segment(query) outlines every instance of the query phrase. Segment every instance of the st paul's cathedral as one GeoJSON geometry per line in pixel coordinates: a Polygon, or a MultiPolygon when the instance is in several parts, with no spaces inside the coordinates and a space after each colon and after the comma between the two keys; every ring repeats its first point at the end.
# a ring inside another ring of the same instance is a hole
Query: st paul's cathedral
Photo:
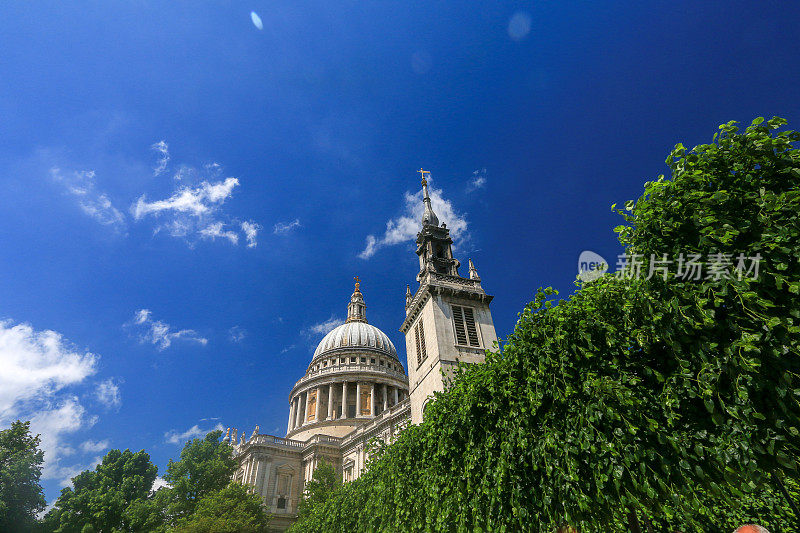
{"type": "Polygon", "coordinates": [[[239,465],[233,479],[250,486],[272,516],[270,527],[283,532],[294,520],[305,485],[321,460],[331,463],[345,482],[355,479],[361,474],[368,457],[367,445],[375,437],[389,443],[406,425],[420,423],[426,406],[435,391],[441,391],[458,362],[474,364],[484,362],[485,350],[492,347],[497,339],[489,306],[492,297],[485,292],[473,263],[469,260],[468,277],[459,275],[460,262],[453,257],[450,230],[438,219],[431,206],[425,171],[421,170],[424,211],[416,241],[420,269],[416,276],[419,286],[413,294],[407,285],[405,301],[405,319],[399,327],[406,337],[405,369],[394,345],[382,330],[368,322],[365,300],[357,280],[347,308],[347,321],[327,333],[318,345],[304,374],[295,384],[288,396],[288,421],[286,437],[259,434],[258,425],[250,436],[229,430],[225,438],[233,447],[239,465]]]}

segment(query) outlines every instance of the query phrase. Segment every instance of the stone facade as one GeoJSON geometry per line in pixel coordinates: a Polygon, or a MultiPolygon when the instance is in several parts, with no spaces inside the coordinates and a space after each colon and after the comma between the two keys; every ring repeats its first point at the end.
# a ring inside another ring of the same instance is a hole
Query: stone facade
{"type": "Polygon", "coordinates": [[[469,278],[458,275],[460,264],[452,255],[452,240],[445,224],[440,225],[429,198],[425,171],[421,171],[425,212],[417,242],[420,270],[417,276],[420,286],[414,294],[406,287],[406,317],[400,329],[406,336],[407,376],[393,344],[383,332],[366,321],[366,308],[358,279],[349,303],[347,322],[330,331],[320,342],[304,375],[290,391],[286,438],[258,434],[258,426],[249,438],[229,429],[225,439],[233,445],[239,465],[233,480],[250,485],[273,517],[269,526],[276,531],[284,531],[296,518],[296,511],[306,483],[321,460],[331,463],[345,482],[359,477],[368,460],[367,444],[375,437],[390,442],[407,424],[421,422],[426,404],[435,392],[444,390],[454,367],[460,362],[475,364],[484,362],[484,350],[492,348],[497,339],[489,307],[492,297],[486,294],[473,263],[469,260],[469,278]]]}

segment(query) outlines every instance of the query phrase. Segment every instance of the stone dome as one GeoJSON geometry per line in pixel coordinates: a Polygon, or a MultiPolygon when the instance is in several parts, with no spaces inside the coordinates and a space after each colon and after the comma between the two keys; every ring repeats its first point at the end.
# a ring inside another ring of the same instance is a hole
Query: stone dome
{"type": "Polygon", "coordinates": [[[313,360],[329,352],[347,350],[367,350],[377,352],[398,359],[395,347],[386,334],[376,327],[361,321],[352,321],[338,326],[328,333],[319,343],[314,353],[313,360]]]}

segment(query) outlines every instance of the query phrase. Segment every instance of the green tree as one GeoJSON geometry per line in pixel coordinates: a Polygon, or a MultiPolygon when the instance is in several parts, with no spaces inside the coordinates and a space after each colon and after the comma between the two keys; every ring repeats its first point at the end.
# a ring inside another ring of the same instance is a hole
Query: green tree
{"type": "Polygon", "coordinates": [[[45,518],[45,524],[56,532],[65,533],[88,531],[101,531],[128,530],[130,525],[127,520],[126,510],[132,505],[147,498],[156,476],[157,469],[144,450],[135,453],[127,450],[110,450],[94,470],[86,470],[71,479],[73,486],[63,489],[54,507],[45,518]]]}
{"type": "Polygon", "coordinates": [[[268,520],[262,503],[259,497],[249,492],[246,487],[238,483],[230,483],[220,490],[212,490],[199,499],[195,511],[189,516],[178,521],[173,531],[183,533],[258,533],[266,530],[268,520]]]}
{"type": "Polygon", "coordinates": [[[42,489],[39,483],[44,453],[38,449],[40,441],[38,436],[31,436],[29,429],[30,422],[13,421],[10,428],[0,431],[0,531],[24,531],[33,525],[36,514],[46,508],[42,489]]]}
{"type": "Polygon", "coordinates": [[[222,431],[212,431],[202,439],[194,439],[187,443],[182,450],[178,461],[169,461],[164,478],[170,484],[170,488],[166,496],[169,500],[165,514],[173,521],[192,515],[201,499],[212,492],[221,490],[228,485],[237,465],[229,444],[220,441],[222,431]]]}
{"type": "Polygon", "coordinates": [[[141,532],[147,531],[151,533],[167,531],[168,516],[167,511],[169,505],[172,497],[169,487],[161,487],[146,499],[140,499],[133,502],[125,511],[125,521],[128,525],[130,531],[141,532]]]}
{"type": "Polygon", "coordinates": [[[298,507],[298,516],[303,517],[312,514],[314,509],[323,506],[330,498],[338,486],[341,485],[340,479],[333,465],[326,461],[322,460],[313,472],[312,479],[307,482],[304,496],[301,500],[298,507]]]}
{"type": "Polygon", "coordinates": [[[626,203],[626,224],[618,229],[625,251],[642,261],[645,275],[656,260],[698,257],[726,268],[731,275],[704,274],[697,280],[678,275],[676,262],[664,278],[606,277],[581,286],[570,298],[556,302],[554,290],[543,290],[524,311],[500,353],[487,354],[486,364],[462,369],[449,390],[436,396],[421,425],[409,428],[375,460],[361,478],[338,489],[323,505],[313,507],[296,525],[299,531],[370,531],[453,530],[550,531],[567,524],[582,530],[731,530],[744,521],[757,521],[776,531],[795,531],[798,518],[790,502],[797,495],[800,424],[800,313],[800,155],[792,145],[800,136],[792,131],[775,132],[785,121],[776,118],[765,123],[759,118],[742,133],[729,122],[711,142],[688,151],[679,144],[667,160],[672,177],[647,183],[641,199],[626,203]],[[760,255],[760,275],[737,275],[739,253],[746,264],[760,255]]]}

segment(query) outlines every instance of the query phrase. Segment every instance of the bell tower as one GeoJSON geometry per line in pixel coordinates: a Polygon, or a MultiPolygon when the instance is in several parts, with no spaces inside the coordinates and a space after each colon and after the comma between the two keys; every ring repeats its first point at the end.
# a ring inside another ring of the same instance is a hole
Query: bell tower
{"type": "Polygon", "coordinates": [[[493,297],[484,292],[474,263],[469,259],[469,277],[459,276],[460,262],[453,257],[450,231],[438,218],[433,211],[426,178],[430,173],[421,169],[424,211],[416,241],[420,267],[417,279],[420,285],[414,294],[407,287],[406,298],[406,317],[400,329],[405,334],[412,423],[416,424],[422,421],[424,409],[434,392],[444,390],[448,379],[458,362],[477,364],[485,362],[485,349],[491,349],[497,338],[489,306],[493,297]]]}

